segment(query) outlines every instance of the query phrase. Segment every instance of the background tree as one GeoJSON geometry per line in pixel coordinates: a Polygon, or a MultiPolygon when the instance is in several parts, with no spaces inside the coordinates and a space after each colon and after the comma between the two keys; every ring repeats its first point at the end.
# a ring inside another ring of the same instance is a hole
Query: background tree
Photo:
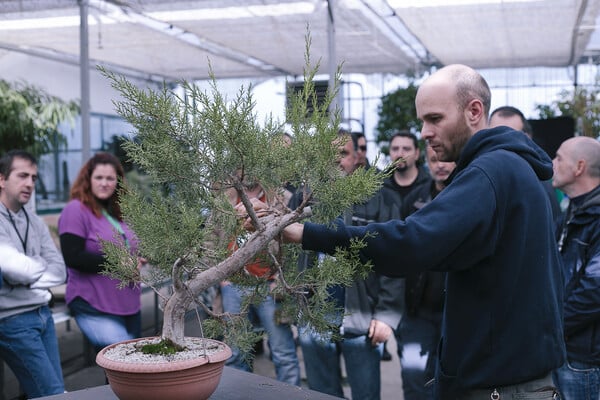
{"type": "Polygon", "coordinates": [[[410,78],[408,86],[404,88],[399,88],[381,97],[381,103],[378,108],[378,114],[379,120],[376,126],[377,135],[376,140],[381,152],[389,156],[389,140],[394,132],[401,130],[408,130],[414,133],[419,129],[420,124],[416,116],[415,99],[418,87],[414,82],[414,78],[410,78]]]}
{"type": "Polygon", "coordinates": [[[600,95],[598,85],[591,88],[578,87],[572,90],[564,90],[559,93],[558,99],[547,105],[536,105],[540,118],[544,119],[562,116],[569,116],[575,119],[576,123],[576,129],[579,134],[596,138],[600,137],[600,95]]]}
{"type": "Polygon", "coordinates": [[[0,153],[13,149],[23,149],[29,151],[36,156],[46,154],[66,143],[66,139],[58,130],[58,125],[62,122],[74,122],[74,118],[79,114],[79,105],[74,101],[67,102],[49,94],[42,89],[22,82],[10,83],[0,79],[0,153]]]}
{"type": "Polygon", "coordinates": [[[129,158],[124,147],[128,141],[138,141],[137,137],[131,137],[124,135],[113,135],[109,141],[105,141],[103,148],[117,157],[122,165],[125,173],[125,177],[129,185],[135,187],[138,192],[148,199],[151,195],[152,183],[150,176],[141,171],[139,167],[132,162],[131,158],[129,158]]]}
{"type": "MultiPolygon", "coordinates": [[[[0,155],[11,149],[22,149],[30,152],[37,157],[60,149],[60,147],[66,145],[66,138],[58,130],[59,123],[68,122],[74,123],[74,119],[79,113],[79,105],[74,101],[66,102],[57,97],[50,95],[42,89],[22,82],[10,83],[0,79],[0,155]]],[[[38,190],[44,198],[48,197],[44,181],[40,178],[37,182],[38,190]]]]}

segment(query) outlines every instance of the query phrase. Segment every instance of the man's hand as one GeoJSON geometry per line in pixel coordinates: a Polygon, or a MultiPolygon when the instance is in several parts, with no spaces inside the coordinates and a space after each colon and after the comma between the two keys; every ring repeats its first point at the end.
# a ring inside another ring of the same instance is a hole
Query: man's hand
{"type": "Polygon", "coordinates": [[[148,261],[146,258],[139,256],[137,258],[137,267],[138,271],[142,269],[148,262],[148,261]]]}
{"type": "Polygon", "coordinates": [[[392,328],[388,325],[383,322],[373,319],[372,318],[369,329],[368,336],[371,340],[371,343],[375,346],[388,340],[392,333],[392,328]]]}
{"type": "MultiPolygon", "coordinates": [[[[245,219],[243,227],[249,231],[254,231],[254,227],[251,220],[248,215],[248,212],[242,202],[240,202],[234,207],[237,217],[245,219]]],[[[251,198],[250,201],[256,214],[258,218],[262,217],[268,214],[269,208],[267,204],[263,202],[256,198],[251,198]]]]}
{"type": "Polygon", "coordinates": [[[282,233],[284,243],[302,243],[302,239],[303,235],[304,225],[300,223],[293,223],[285,228],[282,233]]]}
{"type": "MultiPolygon", "coordinates": [[[[285,228],[282,234],[284,243],[301,243],[303,233],[304,225],[299,223],[293,223],[285,228]]],[[[254,225],[248,215],[247,211],[242,203],[240,203],[235,208],[236,214],[241,218],[245,218],[243,225],[244,229],[251,232],[255,231],[254,225]]],[[[256,213],[259,218],[268,215],[268,205],[260,200],[254,198],[250,200],[256,213]]]]}

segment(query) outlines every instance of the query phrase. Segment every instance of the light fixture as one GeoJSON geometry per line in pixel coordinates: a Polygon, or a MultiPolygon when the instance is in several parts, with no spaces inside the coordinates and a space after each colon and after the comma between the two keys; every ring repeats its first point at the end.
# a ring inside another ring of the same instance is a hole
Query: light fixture
{"type": "Polygon", "coordinates": [[[185,21],[208,20],[239,19],[244,18],[263,17],[306,14],[312,14],[315,10],[315,6],[314,2],[308,1],[300,1],[286,3],[259,5],[253,5],[237,7],[203,8],[184,10],[177,10],[154,12],[146,13],[150,17],[166,21],[185,21]]]}
{"type": "Polygon", "coordinates": [[[461,6],[491,5],[499,5],[507,3],[537,3],[545,0],[387,0],[387,2],[391,7],[396,9],[407,8],[417,8],[438,7],[461,6]]]}
{"type": "MultiPolygon", "coordinates": [[[[299,1],[287,3],[214,8],[203,8],[150,12],[137,15],[143,15],[148,18],[170,22],[183,21],[216,20],[237,19],[259,17],[273,17],[287,15],[312,14],[315,10],[315,3],[311,1],[299,1]]],[[[21,19],[4,19],[0,25],[0,30],[13,30],[46,29],[72,27],[78,27],[81,19],[77,13],[72,15],[21,19]]],[[[90,16],[87,25],[92,26],[99,23],[107,25],[122,22],[139,22],[139,18],[135,17],[136,13],[124,12],[122,7],[103,0],[90,0],[89,6],[100,11],[99,20],[90,16]]]]}

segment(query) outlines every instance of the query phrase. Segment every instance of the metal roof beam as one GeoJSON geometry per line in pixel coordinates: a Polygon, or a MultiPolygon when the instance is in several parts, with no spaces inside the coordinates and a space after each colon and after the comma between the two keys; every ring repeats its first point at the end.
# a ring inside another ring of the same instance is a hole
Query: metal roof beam
{"type": "MultiPolygon", "coordinates": [[[[0,49],[16,52],[44,59],[58,62],[69,65],[78,66],[80,65],[79,55],[75,55],[50,49],[44,49],[21,45],[16,45],[0,42],[0,49]]],[[[160,84],[162,84],[166,81],[171,83],[180,79],[172,76],[151,74],[143,71],[125,67],[97,60],[90,59],[91,64],[104,66],[107,69],[124,76],[138,80],[160,84]]],[[[89,67],[91,69],[96,67],[89,67]]]]}
{"type": "Polygon", "coordinates": [[[175,39],[214,55],[252,67],[264,73],[276,76],[283,75],[292,75],[292,73],[264,61],[228,47],[215,43],[168,22],[161,21],[148,16],[116,0],[90,0],[90,6],[103,13],[110,12],[110,16],[124,22],[126,21],[138,24],[152,30],[169,36],[175,39]]]}
{"type": "Polygon", "coordinates": [[[409,31],[395,11],[386,0],[354,0],[349,2],[360,11],[364,16],[375,24],[379,28],[380,32],[398,46],[407,56],[412,57],[416,65],[429,66],[437,63],[426,47],[421,42],[418,38],[409,31]]]}

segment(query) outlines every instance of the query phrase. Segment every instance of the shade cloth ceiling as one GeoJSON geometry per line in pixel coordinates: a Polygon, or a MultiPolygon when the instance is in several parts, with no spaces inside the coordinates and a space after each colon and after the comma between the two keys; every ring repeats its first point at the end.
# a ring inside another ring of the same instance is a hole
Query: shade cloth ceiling
{"type": "MultiPolygon", "coordinates": [[[[584,57],[595,63],[600,51],[597,29],[600,0],[331,0],[281,1],[259,0],[174,0],[79,0],[88,5],[89,47],[90,67],[102,64],[151,78],[170,79],[206,79],[208,72],[208,59],[217,78],[302,75],[304,63],[305,39],[308,26],[311,36],[311,57],[327,66],[332,53],[337,64],[342,63],[344,73],[386,73],[401,74],[435,65],[462,63],[479,68],[542,66],[566,66],[578,63],[584,57]],[[328,19],[331,15],[335,28],[335,53],[328,44],[328,19]]],[[[80,3],[76,0],[1,0],[0,5],[0,79],[3,58],[12,51],[74,63],[79,63],[80,3]]]]}

